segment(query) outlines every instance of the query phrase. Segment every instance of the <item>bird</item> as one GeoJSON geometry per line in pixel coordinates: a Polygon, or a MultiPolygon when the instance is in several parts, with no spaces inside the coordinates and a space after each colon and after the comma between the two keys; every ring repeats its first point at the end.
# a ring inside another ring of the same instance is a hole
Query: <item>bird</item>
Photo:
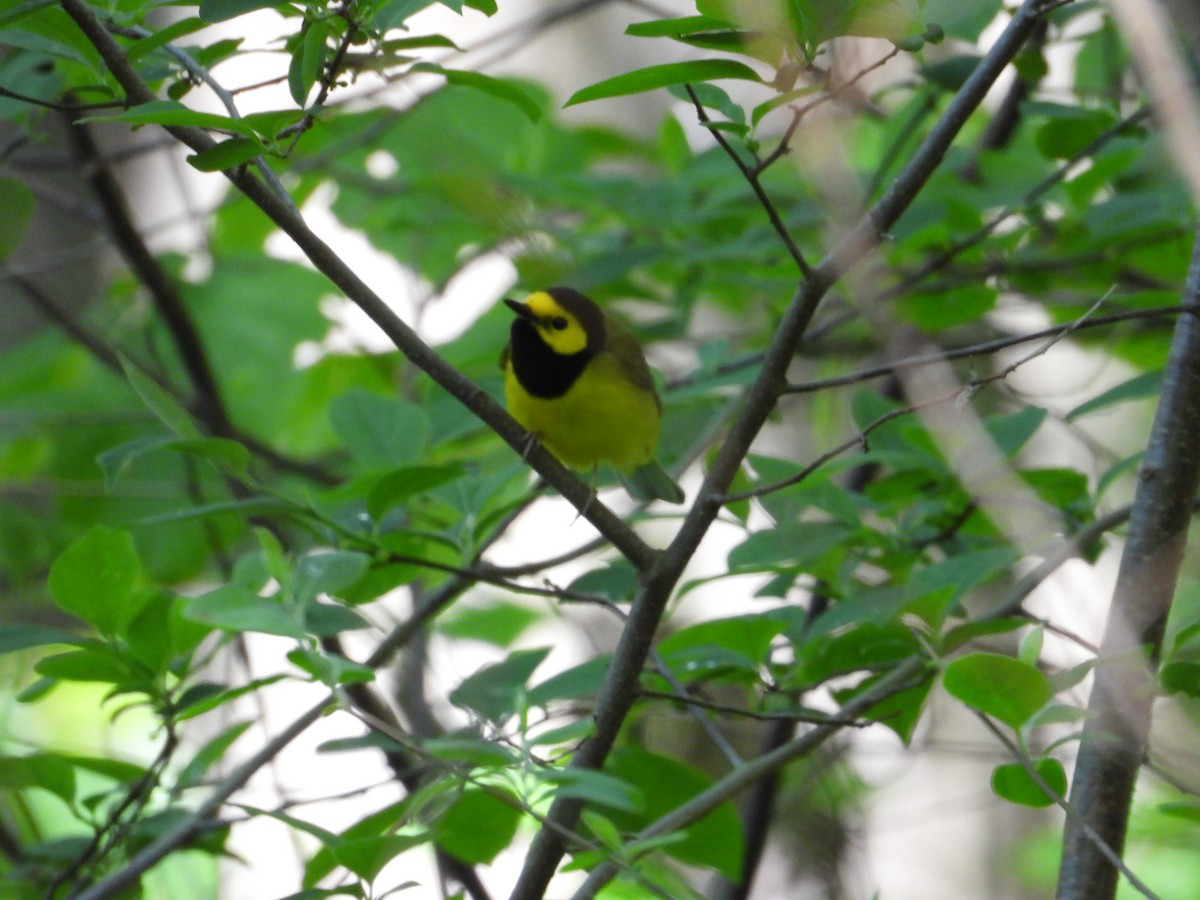
{"type": "Polygon", "coordinates": [[[506,404],[510,414],[552,454],[571,469],[595,471],[601,462],[612,465],[632,498],[643,501],[658,499],[677,504],[684,501],[684,492],[656,460],[662,407],[641,345],[630,329],[578,290],[567,287],[552,287],[529,294],[523,302],[505,298],[504,303],[516,314],[510,328],[510,339],[501,354],[500,366],[504,373],[506,404]]]}

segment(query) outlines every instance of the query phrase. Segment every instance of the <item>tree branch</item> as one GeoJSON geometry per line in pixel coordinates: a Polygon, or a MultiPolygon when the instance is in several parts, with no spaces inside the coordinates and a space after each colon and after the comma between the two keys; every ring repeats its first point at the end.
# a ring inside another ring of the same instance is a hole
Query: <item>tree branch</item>
{"type": "Polygon", "coordinates": [[[140,876],[172,852],[183,847],[202,831],[227,799],[243,786],[255,773],[279,754],[284,747],[322,717],[333,698],[326,697],[302,714],[252,756],[222,779],[201,805],[183,820],[165,832],[141,850],[117,872],[76,895],[72,900],[106,900],[136,885],[140,876]]]}
{"type": "MultiPolygon", "coordinates": [[[[244,166],[224,171],[225,176],[295,242],[315,267],[357,304],[411,362],[497,433],[511,447],[521,455],[640,570],[647,570],[659,556],[624,522],[594,496],[592,489],[540,445],[530,446],[530,436],[487,393],[442,358],[409,327],[388,306],[306,223],[290,204],[244,166]]],[[[84,0],[59,0],[62,7],[96,49],[133,104],[145,104],[157,99],[137,74],[120,47],[84,0]]],[[[202,128],[174,125],[166,130],[198,153],[214,147],[215,142],[202,128]]]]}
{"type": "MultiPolygon", "coordinates": [[[[1032,32],[1045,0],[1025,0],[999,38],[973,71],[897,179],[860,222],[799,285],[765,355],[760,373],[746,395],[745,405],[712,462],[697,499],[670,546],[644,575],[595,706],[595,733],[579,748],[570,765],[577,768],[599,768],[607,757],[636,694],[638,678],[672,590],[722,507],[721,500],[786,383],[786,372],[823,296],[839,278],[873,252],[887,231],[911,203],[941,161],[952,142],[993,83],[1032,32]]],[[[574,798],[557,798],[547,816],[560,828],[542,828],[535,838],[512,896],[514,900],[540,900],[566,849],[560,831],[574,827],[583,806],[574,798]]]]}
{"type": "MultiPolygon", "coordinates": [[[[1157,658],[1180,567],[1200,475],[1200,455],[1196,451],[1196,436],[1200,431],[1200,320],[1193,312],[1177,320],[1158,405],[1135,494],[1127,539],[1108,615],[1085,728],[1071,791],[1071,804],[1081,815],[1067,822],[1057,893],[1058,900],[1104,900],[1115,895],[1118,870],[1098,849],[1087,829],[1094,829],[1106,845],[1122,851],[1136,778],[1147,749],[1156,681],[1153,664],[1157,658]]],[[[1200,300],[1200,239],[1198,235],[1184,297],[1189,304],[1200,300]]]]}
{"type": "MultiPolygon", "coordinates": [[[[778,770],[793,760],[810,753],[843,728],[842,724],[829,723],[814,728],[800,737],[750,761],[719,780],[683,804],[644,828],[630,839],[628,843],[640,843],[687,827],[762,778],[778,770]]],[[[914,656],[899,664],[870,687],[846,703],[838,713],[838,719],[854,721],[873,707],[894,694],[912,687],[930,676],[924,657],[914,656]]],[[[588,900],[622,870],[617,864],[606,862],[595,868],[585,882],[573,896],[571,900],[588,900]]]]}

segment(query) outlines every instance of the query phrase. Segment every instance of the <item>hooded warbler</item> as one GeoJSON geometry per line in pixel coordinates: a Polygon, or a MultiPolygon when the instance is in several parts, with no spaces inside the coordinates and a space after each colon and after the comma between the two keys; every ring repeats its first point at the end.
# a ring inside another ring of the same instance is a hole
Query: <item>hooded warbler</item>
{"type": "Polygon", "coordinates": [[[570,288],[556,287],[530,294],[523,303],[507,299],[503,302],[517,314],[510,328],[510,340],[501,355],[500,365],[505,374],[505,395],[509,413],[565,465],[582,471],[607,461],[617,472],[631,496],[642,501],[657,499],[682,504],[685,494],[656,461],[662,408],[643,351],[632,331],[583,294],[570,288]]]}

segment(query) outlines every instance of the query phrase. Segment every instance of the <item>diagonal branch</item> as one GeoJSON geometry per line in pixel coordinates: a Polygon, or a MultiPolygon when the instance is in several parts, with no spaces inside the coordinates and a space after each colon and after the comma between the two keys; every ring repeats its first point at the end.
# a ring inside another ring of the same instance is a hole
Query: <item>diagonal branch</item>
{"type": "MultiPolygon", "coordinates": [[[[764,167],[760,164],[753,167],[744,162],[722,133],[710,120],[704,107],[690,84],[684,86],[696,109],[699,121],[709,132],[741,172],[753,191],[760,204],[764,209],[774,229],[803,275],[807,276],[811,274],[811,268],[801,251],[792,238],[775,205],[763,187],[759,176],[764,167]]],[[[781,147],[786,147],[790,131],[782,138],[781,147]]],[[[793,123],[798,124],[800,120],[797,115],[793,123]]]]}
{"type": "Polygon", "coordinates": [[[223,803],[237,791],[260,769],[271,761],[292,741],[323,716],[335,698],[326,697],[300,715],[286,728],[219,782],[202,804],[185,818],[153,840],[110,877],[89,887],[75,896],[72,900],[107,900],[136,885],[140,876],[172,852],[185,846],[208,825],[223,803]]]}
{"type": "MultiPolygon", "coordinates": [[[[748,392],[742,410],[712,462],[698,498],[669,547],[644,575],[594,709],[595,733],[579,749],[570,764],[577,769],[602,767],[635,697],[639,677],[667,603],[677,581],[722,507],[721,500],[786,384],[787,369],[825,293],[845,273],[869,256],[924,186],[973,111],[1032,32],[1042,12],[1044,0],[1025,0],[999,38],[973,71],[897,179],[859,223],[799,285],[765,355],[759,375],[748,392]]],[[[560,831],[572,828],[583,809],[579,800],[558,797],[552,805],[547,818],[562,828],[542,828],[535,838],[512,896],[514,900],[540,900],[566,849],[560,831]]]]}
{"type": "MultiPolygon", "coordinates": [[[[290,203],[243,166],[224,171],[227,178],[297,244],[312,264],[361,308],[407,358],[491,428],[549,482],[639,570],[647,570],[660,554],[648,546],[632,529],[594,496],[591,489],[541,446],[530,446],[529,435],[481,388],[447,362],[398,317],[378,295],[332,249],[312,231],[290,203]]],[[[120,46],[84,0],[60,0],[60,4],[94,47],[133,104],[149,103],[157,99],[129,62],[120,46]]],[[[190,148],[200,153],[216,145],[212,137],[200,127],[172,126],[166,130],[190,148]]]]}
{"type": "MultiPolygon", "coordinates": [[[[1067,821],[1057,892],[1059,900],[1103,900],[1115,895],[1118,871],[1093,840],[1088,829],[1094,829],[1106,846],[1122,851],[1137,774],[1148,747],[1151,713],[1157,685],[1154,671],[1183,556],[1193,505],[1200,479],[1200,456],[1195,451],[1195,436],[1200,430],[1200,319],[1190,313],[1177,319],[1160,397],[1136,489],[1127,538],[1108,615],[1088,711],[1089,715],[1075,769],[1070,801],[1081,817],[1067,821]]],[[[1193,303],[1200,297],[1200,239],[1198,235],[1184,299],[1193,303]]]]}
{"type": "MultiPolygon", "coordinates": [[[[854,720],[887,698],[925,681],[932,673],[923,657],[913,656],[904,661],[842,707],[837,716],[839,722],[820,725],[791,741],[742,765],[681,805],[644,828],[629,841],[636,844],[683,829],[697,821],[748,787],[794,760],[810,753],[843,728],[841,722],[854,720]]],[[[608,862],[596,867],[571,900],[589,900],[621,870],[615,863],[608,862]]]]}
{"type": "Polygon", "coordinates": [[[95,143],[88,125],[76,124],[69,130],[78,155],[90,174],[89,179],[109,227],[113,241],[130,267],[148,291],[152,301],[172,337],[180,359],[195,392],[195,411],[209,431],[217,436],[230,437],[234,431],[201,336],[174,281],[164,270],[146,244],[134,221],[122,190],[95,143]]]}

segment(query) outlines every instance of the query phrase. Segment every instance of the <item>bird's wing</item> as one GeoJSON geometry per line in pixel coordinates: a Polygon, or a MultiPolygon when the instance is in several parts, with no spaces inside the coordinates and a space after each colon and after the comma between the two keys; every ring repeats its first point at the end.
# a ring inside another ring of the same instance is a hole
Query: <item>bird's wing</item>
{"type": "Polygon", "coordinates": [[[641,345],[631,330],[623,323],[609,315],[606,321],[607,338],[605,350],[613,354],[621,364],[622,370],[636,387],[651,392],[659,403],[652,376],[641,345]]]}

